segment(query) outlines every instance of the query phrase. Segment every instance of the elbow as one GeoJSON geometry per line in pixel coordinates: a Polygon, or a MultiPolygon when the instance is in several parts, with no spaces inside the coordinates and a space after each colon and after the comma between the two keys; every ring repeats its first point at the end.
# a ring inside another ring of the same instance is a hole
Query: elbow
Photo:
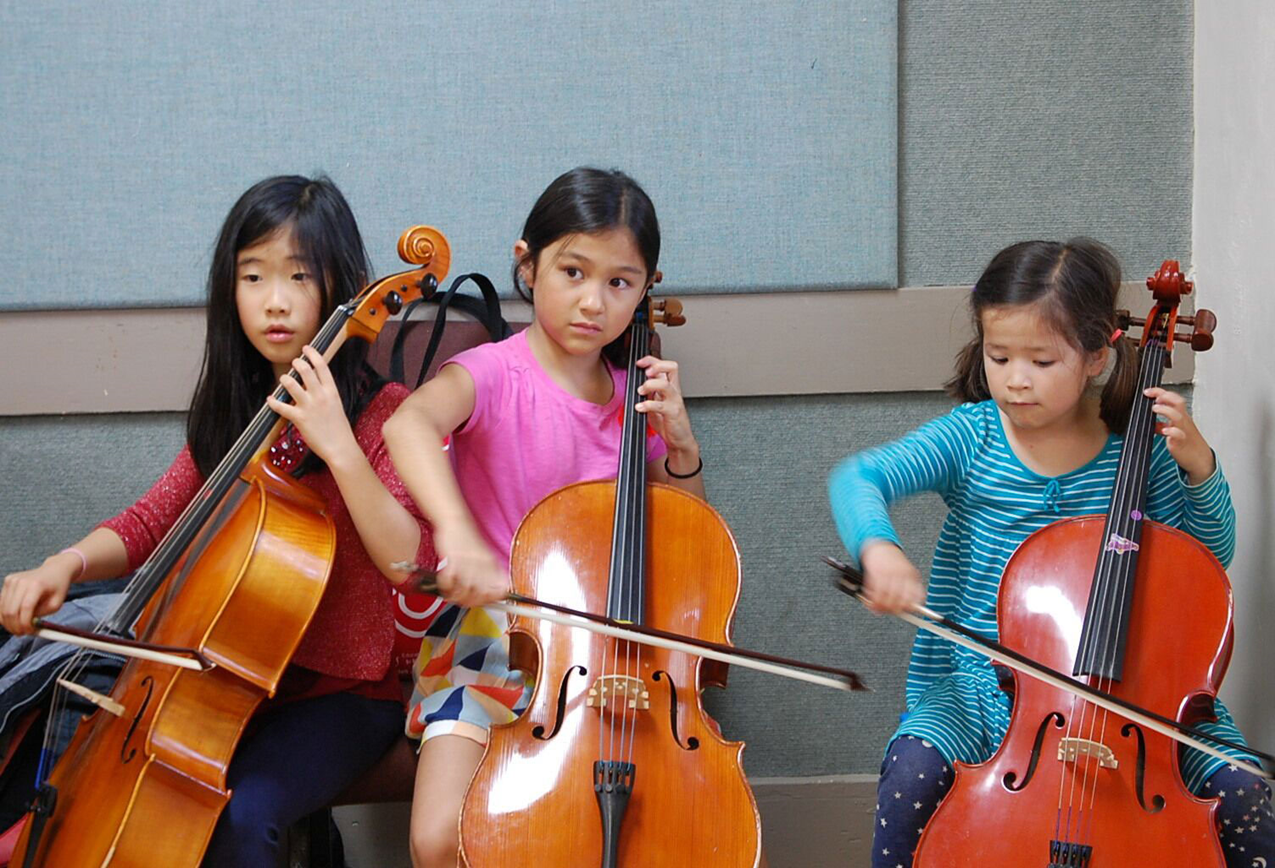
{"type": "Polygon", "coordinates": [[[382,426],[382,436],[386,447],[392,457],[401,457],[410,446],[413,439],[413,430],[419,428],[419,420],[413,418],[410,411],[400,407],[382,426]]]}
{"type": "Polygon", "coordinates": [[[835,466],[829,475],[827,487],[830,500],[835,504],[839,499],[839,495],[855,487],[855,481],[860,475],[861,455],[855,454],[844,459],[835,466]]]}

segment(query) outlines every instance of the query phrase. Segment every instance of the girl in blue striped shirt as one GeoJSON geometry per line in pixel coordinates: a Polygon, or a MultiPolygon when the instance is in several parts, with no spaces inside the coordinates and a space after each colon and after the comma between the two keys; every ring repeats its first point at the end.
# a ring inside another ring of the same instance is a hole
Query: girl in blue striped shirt
{"type": "MultiPolygon", "coordinates": [[[[1120,268],[1111,250],[1093,240],[1075,239],[1065,244],[1030,240],[997,253],[974,287],[970,302],[977,336],[959,354],[948,392],[965,403],[898,440],[845,459],[830,476],[830,498],[839,534],[865,573],[865,597],[878,612],[899,612],[924,600],[928,607],[991,639],[997,639],[996,606],[1000,578],[1010,555],[1029,534],[1061,518],[1107,512],[1125,430],[1137,387],[1137,355],[1128,341],[1114,341],[1120,268]],[[936,491],[949,507],[935,551],[928,588],[923,591],[919,572],[902,550],[887,511],[891,502],[920,491],[936,491]],[[1111,370],[1101,391],[1092,384],[1111,364],[1111,370]]],[[[980,763],[992,757],[1009,727],[1010,702],[986,658],[923,632],[915,640],[908,671],[905,714],[887,749],[880,777],[872,863],[875,868],[907,868],[924,826],[953,781],[952,763],[980,763]]],[[[1160,388],[1146,390],[1164,423],[1152,453],[1147,504],[1148,518],[1186,531],[1208,546],[1225,566],[1233,556],[1235,524],[1228,484],[1212,451],[1177,394],[1160,388]]],[[[1262,855],[1275,867],[1275,828],[1268,787],[1255,777],[1197,751],[1186,750],[1182,762],[1183,777],[1193,793],[1223,798],[1217,815],[1228,866],[1251,866],[1262,855]]],[[[1242,743],[1228,709],[1216,702],[1217,720],[1200,727],[1242,743]]]]}

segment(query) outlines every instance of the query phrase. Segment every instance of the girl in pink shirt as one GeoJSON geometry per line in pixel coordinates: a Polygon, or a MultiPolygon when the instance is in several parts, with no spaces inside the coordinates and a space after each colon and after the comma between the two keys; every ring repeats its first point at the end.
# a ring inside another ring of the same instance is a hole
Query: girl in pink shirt
{"type": "MultiPolygon", "coordinates": [[[[537,200],[514,247],[514,285],[534,305],[534,321],[525,333],[457,355],[402,405],[385,427],[385,437],[401,477],[433,527],[440,566],[438,584],[451,604],[427,632],[416,668],[416,690],[409,713],[408,734],[422,738],[411,823],[412,864],[425,868],[458,865],[458,815],[467,785],[482,756],[490,724],[510,721],[524,709],[532,691],[520,672],[509,669],[507,623],[501,613],[478,608],[509,593],[509,547],[519,522],[541,498],[572,482],[615,477],[620,449],[620,414],[626,374],[620,356],[624,332],[655,277],[660,239],[654,208],[644,191],[622,172],[577,167],[556,179],[537,200]],[[450,455],[420,445],[451,435],[450,455]]],[[[677,363],[649,356],[637,363],[646,372],[637,409],[649,418],[648,480],[671,483],[703,498],[700,453],[682,400],[677,363]]]]}
{"type": "Polygon", "coordinates": [[[34,569],[6,576],[0,594],[0,620],[11,633],[31,633],[33,616],[50,614],[61,607],[71,583],[119,576],[136,568],[149,556],[265,401],[290,423],[271,450],[275,465],[297,476],[325,500],[337,534],[334,562],[325,592],[274,697],[257,709],[226,773],[231,795],[204,857],[204,866],[259,866],[276,864],[288,825],[329,803],[392,745],[403,725],[402,695],[389,658],[394,637],[388,578],[402,579],[391,565],[405,559],[433,562],[432,541],[414,504],[397,478],[381,437],[381,425],[410,393],[400,384],[385,384],[366,363],[366,344],[352,340],[329,364],[308,344],[336,307],[350,300],[368,282],[369,268],[362,240],[347,202],[330,180],[281,175],[257,183],[240,197],[223,223],[210,268],[207,339],[203,369],[188,417],[187,442],[167,472],[137,503],[34,569]],[[280,381],[292,396],[292,405],[267,398],[280,381]],[[297,370],[300,382],[284,374],[297,370]]]}

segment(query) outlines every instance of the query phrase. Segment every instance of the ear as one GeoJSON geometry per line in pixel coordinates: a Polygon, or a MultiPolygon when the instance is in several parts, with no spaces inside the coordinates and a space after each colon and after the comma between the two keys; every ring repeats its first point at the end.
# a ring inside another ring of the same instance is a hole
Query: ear
{"type": "MultiPolygon", "coordinates": [[[[531,289],[535,270],[533,261],[528,260],[519,266],[519,275],[526,286],[531,289]]],[[[516,262],[521,262],[527,255],[529,251],[529,246],[525,240],[519,239],[513,246],[514,257],[516,262]]]]}
{"type": "Polygon", "coordinates": [[[1106,367],[1111,351],[1111,347],[1105,347],[1090,355],[1085,370],[1086,376],[1091,379],[1095,378],[1102,374],[1106,367]]]}

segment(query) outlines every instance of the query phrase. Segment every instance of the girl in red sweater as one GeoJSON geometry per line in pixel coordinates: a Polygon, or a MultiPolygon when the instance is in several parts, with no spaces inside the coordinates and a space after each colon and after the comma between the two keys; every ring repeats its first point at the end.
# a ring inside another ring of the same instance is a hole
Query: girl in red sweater
{"type": "Polygon", "coordinates": [[[14,634],[31,632],[32,618],[59,609],[71,583],[119,576],[136,568],[148,557],[264,401],[289,423],[272,449],[272,460],[325,498],[336,528],[337,551],[327,589],[274,698],[259,708],[233,758],[226,781],[234,793],[221,817],[205,857],[205,866],[275,865],[283,831],[291,823],[332,800],[386,751],[403,727],[404,711],[396,674],[390,664],[393,631],[389,583],[403,576],[390,567],[395,562],[433,563],[434,554],[425,523],[397,477],[382,440],[381,425],[410,393],[404,386],[382,382],[366,363],[364,343],[352,340],[328,365],[309,343],[337,305],[350,300],[368,280],[367,254],[348,204],[330,180],[285,176],[268,178],[249,189],[232,208],[221,229],[208,278],[207,337],[203,368],[187,420],[187,443],[169,469],[137,503],[35,568],[6,576],[0,594],[0,623],[14,634]],[[295,402],[289,406],[267,396],[282,381],[295,402]],[[300,383],[284,374],[297,370],[300,383]]]}

